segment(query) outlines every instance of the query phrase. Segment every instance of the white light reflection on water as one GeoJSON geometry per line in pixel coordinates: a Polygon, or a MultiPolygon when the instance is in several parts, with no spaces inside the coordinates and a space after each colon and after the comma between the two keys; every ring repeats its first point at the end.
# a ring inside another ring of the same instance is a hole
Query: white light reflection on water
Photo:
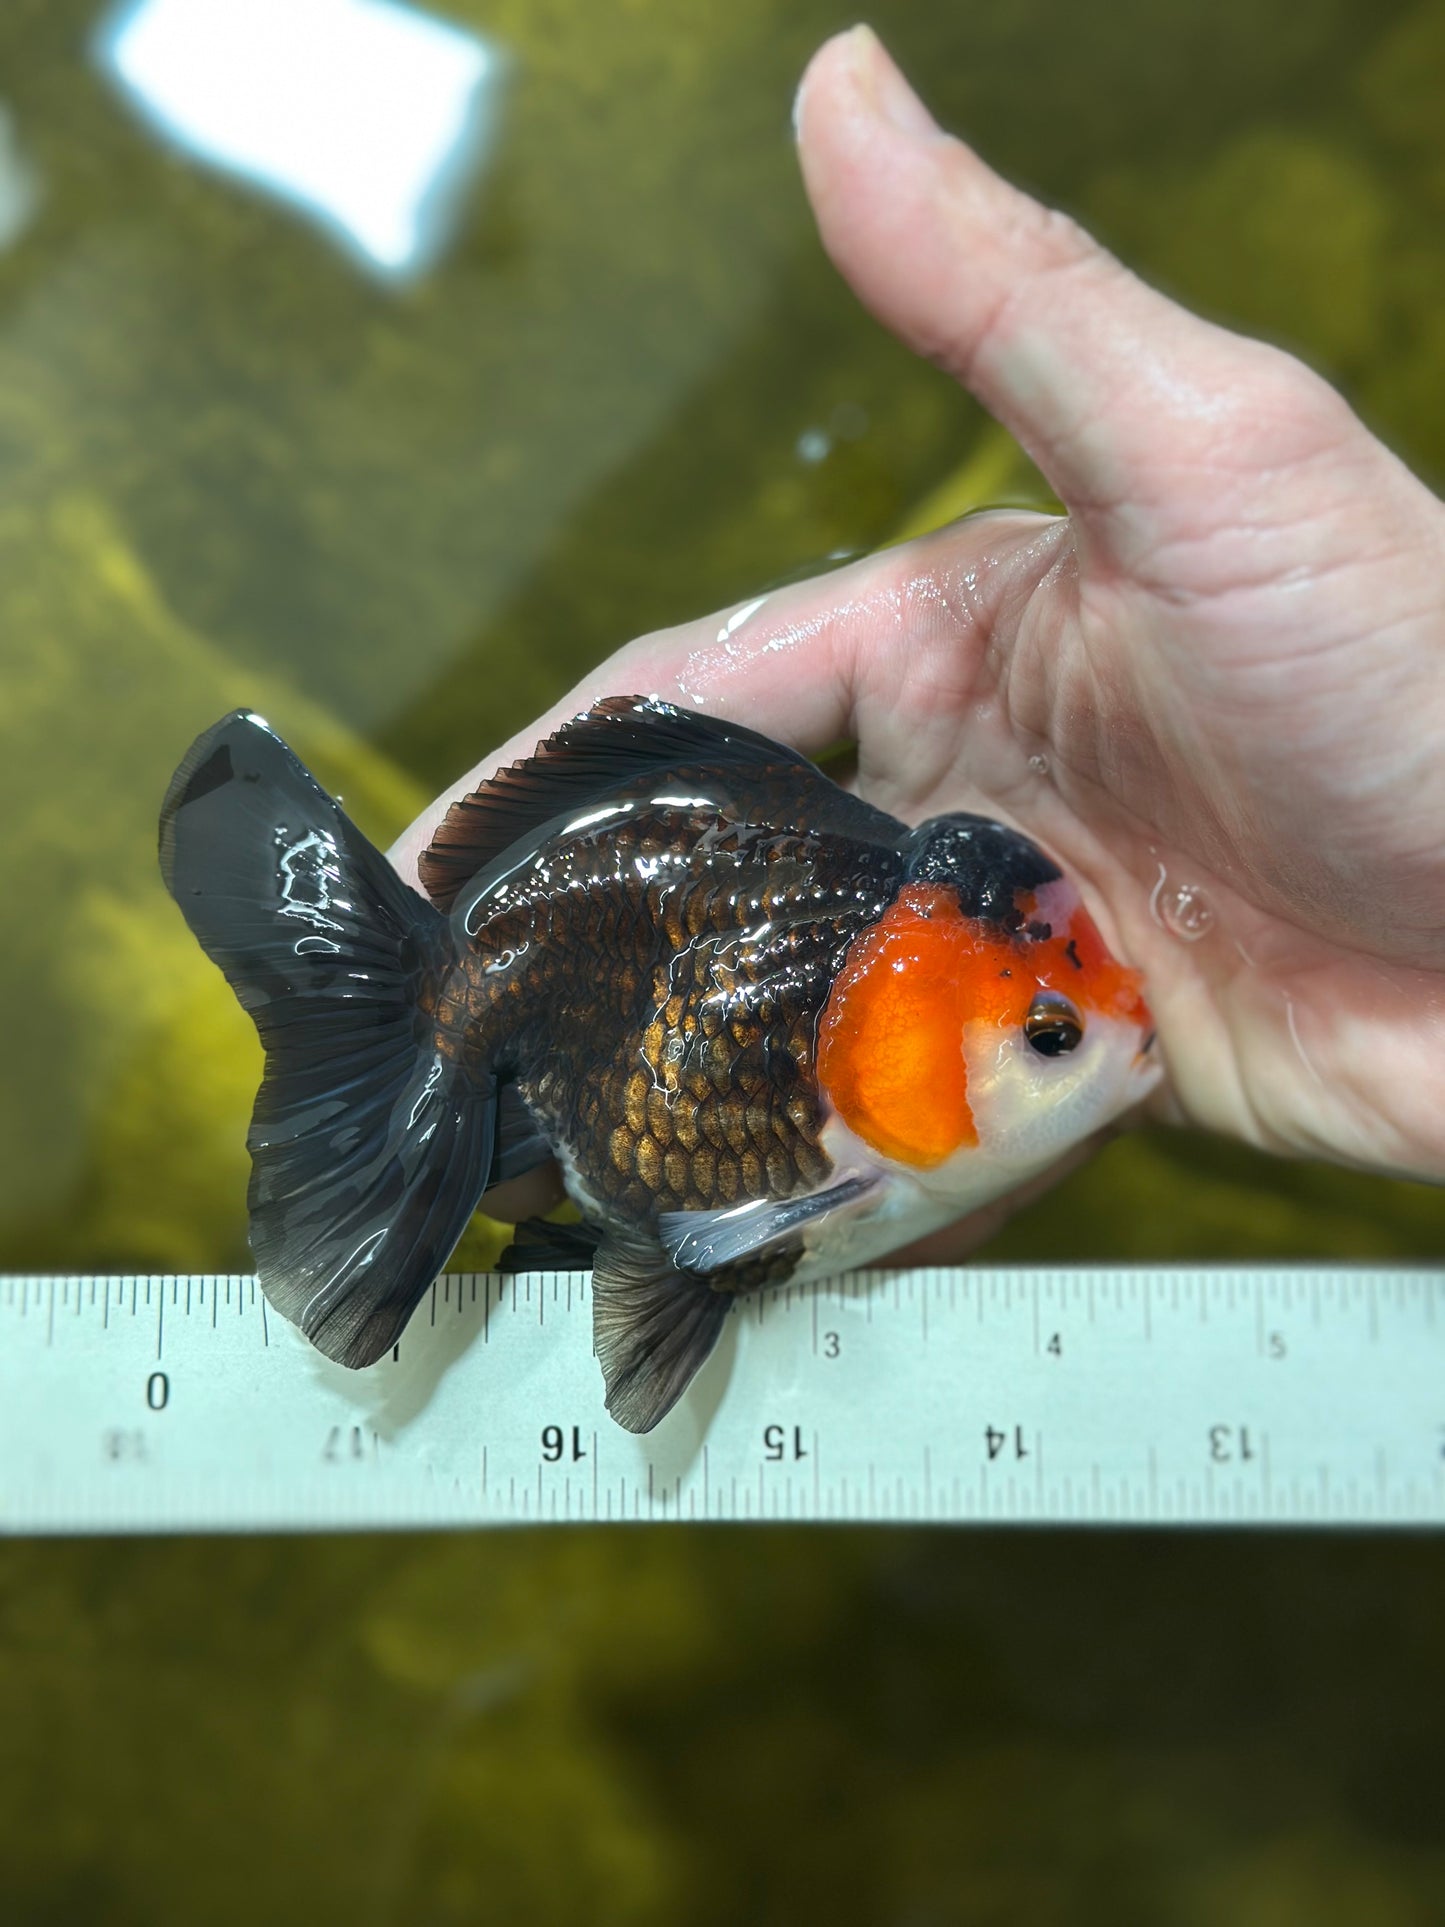
{"type": "Polygon", "coordinates": [[[29,225],[39,200],[39,179],[23,154],[15,135],[10,114],[4,106],[0,106],[0,251],[15,242],[29,225]]]}
{"type": "Polygon", "coordinates": [[[307,214],[373,271],[396,280],[410,279],[437,260],[451,236],[461,196],[494,142],[505,60],[497,46],[398,0],[125,0],[104,23],[95,47],[103,71],[163,134],[199,161],[236,176],[307,214]]]}

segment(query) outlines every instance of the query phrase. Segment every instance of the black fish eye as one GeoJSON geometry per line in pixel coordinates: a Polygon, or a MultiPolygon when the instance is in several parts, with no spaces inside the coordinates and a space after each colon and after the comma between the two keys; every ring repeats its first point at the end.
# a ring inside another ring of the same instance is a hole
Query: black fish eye
{"type": "Polygon", "coordinates": [[[1084,1025],[1079,1012],[1067,999],[1055,993],[1042,993],[1034,999],[1024,1023],[1024,1032],[1030,1047],[1036,1052],[1049,1058],[1073,1051],[1082,1040],[1084,1025]]]}

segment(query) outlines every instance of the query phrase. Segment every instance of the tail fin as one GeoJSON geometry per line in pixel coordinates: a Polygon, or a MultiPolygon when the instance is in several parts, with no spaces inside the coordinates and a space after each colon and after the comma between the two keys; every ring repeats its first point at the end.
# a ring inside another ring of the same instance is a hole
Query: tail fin
{"type": "Polygon", "coordinates": [[[160,859],[166,883],[207,954],[219,965],[256,1024],[266,1051],[266,1069],[249,1132],[251,1242],[266,1297],[327,1355],[353,1368],[370,1364],[392,1346],[475,1210],[493,1161],[496,1090],[440,1051],[419,1002],[423,986],[450,955],[447,925],[425,899],[408,888],[261,717],[239,710],[199,737],[172,779],[161,814],[160,859]]]}

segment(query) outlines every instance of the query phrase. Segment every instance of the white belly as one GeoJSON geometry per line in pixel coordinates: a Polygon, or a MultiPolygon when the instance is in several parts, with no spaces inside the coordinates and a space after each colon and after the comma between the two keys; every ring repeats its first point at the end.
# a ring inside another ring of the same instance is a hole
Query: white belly
{"type": "Polygon", "coordinates": [[[794,1282],[807,1282],[866,1265],[942,1227],[1019,1186],[1047,1166],[1050,1158],[1008,1159],[972,1146],[926,1172],[889,1161],[864,1143],[835,1112],[821,1134],[821,1143],[833,1162],[830,1185],[852,1176],[874,1179],[875,1188],[860,1206],[809,1229],[804,1235],[804,1255],[793,1275],[794,1282]]]}

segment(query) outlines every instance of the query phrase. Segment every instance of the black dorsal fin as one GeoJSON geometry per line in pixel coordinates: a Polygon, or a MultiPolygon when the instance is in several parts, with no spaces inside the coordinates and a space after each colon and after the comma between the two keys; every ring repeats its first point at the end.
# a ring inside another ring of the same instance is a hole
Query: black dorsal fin
{"type": "Polygon", "coordinates": [[[826,832],[897,849],[906,833],[897,821],[847,793],[797,752],[739,724],[687,711],[653,697],[615,696],[602,699],[540,744],[533,755],[504,769],[452,806],[419,863],[420,879],[436,907],[448,913],[466,884],[501,854],[556,823],[558,817],[607,801],[646,796],[661,778],[717,805],[720,814],[785,830],[826,832]]]}

